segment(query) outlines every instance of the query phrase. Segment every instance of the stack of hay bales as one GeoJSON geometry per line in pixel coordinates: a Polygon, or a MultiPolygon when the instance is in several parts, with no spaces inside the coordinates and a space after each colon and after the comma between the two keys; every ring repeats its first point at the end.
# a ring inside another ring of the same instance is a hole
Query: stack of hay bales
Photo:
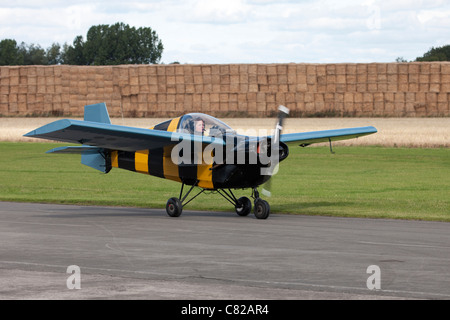
{"type": "Polygon", "coordinates": [[[0,66],[0,116],[58,116],[62,115],[83,116],[83,105],[106,102],[111,116],[140,117],[170,117],[189,112],[201,112],[219,116],[274,116],[279,104],[285,105],[290,109],[292,116],[387,116],[391,117],[450,116],[450,62],[420,62],[422,63],[314,64],[235,64],[213,65],[131,65],[107,66],[0,66]]]}

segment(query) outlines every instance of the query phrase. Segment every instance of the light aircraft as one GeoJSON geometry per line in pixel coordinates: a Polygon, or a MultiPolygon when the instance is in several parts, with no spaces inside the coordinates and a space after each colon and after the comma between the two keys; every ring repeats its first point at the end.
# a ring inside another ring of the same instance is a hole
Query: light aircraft
{"type": "Polygon", "coordinates": [[[279,162],[287,158],[291,146],[307,146],[314,143],[329,142],[331,151],[331,142],[359,137],[378,132],[373,126],[310,132],[282,134],[283,122],[289,111],[286,107],[280,105],[277,123],[273,135],[255,136],[240,135],[225,123],[211,116],[200,113],[191,113],[160,123],[149,129],[112,125],[105,103],[84,106],[84,120],[61,119],[31,131],[23,136],[80,144],[83,146],[72,146],[60,147],[47,151],[47,153],[81,154],[81,163],[107,174],[113,168],[119,168],[177,181],[182,184],[179,197],[172,197],[167,201],[166,212],[170,217],[180,217],[184,206],[205,191],[217,192],[233,205],[237,214],[246,217],[252,210],[252,201],[247,197],[236,198],[232,189],[252,189],[255,218],[266,219],[270,213],[270,207],[267,201],[260,198],[258,187],[267,182],[277,171],[279,162]],[[194,188],[201,189],[198,193],[188,198],[194,188]],[[189,186],[188,191],[183,194],[184,185],[189,186]]]}

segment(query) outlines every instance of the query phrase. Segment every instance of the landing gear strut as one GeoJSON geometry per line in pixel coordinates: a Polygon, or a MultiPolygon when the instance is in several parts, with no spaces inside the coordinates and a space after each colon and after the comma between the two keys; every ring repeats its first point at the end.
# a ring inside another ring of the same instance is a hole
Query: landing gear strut
{"type": "Polygon", "coordinates": [[[179,198],[173,197],[168,200],[166,204],[166,211],[169,216],[174,217],[178,217],[181,215],[183,207],[186,205],[199,195],[205,191],[205,189],[203,189],[188,201],[183,204],[183,203],[194,188],[196,185],[196,183],[192,185],[190,189],[188,191],[183,198],[183,192],[184,184],[183,182],[180,192],[180,196],[179,198]]]}
{"type": "MultiPolygon", "coordinates": [[[[166,206],[166,211],[169,216],[174,217],[179,217],[181,214],[184,206],[186,205],[207,189],[203,189],[185,203],[184,202],[191,192],[196,186],[197,183],[193,184],[185,195],[183,196],[184,183],[183,182],[181,189],[179,198],[173,197],[168,200],[166,206]]],[[[236,198],[231,189],[226,190],[224,189],[218,189],[213,191],[215,191],[234,206],[236,213],[240,216],[247,216],[251,212],[252,206],[251,200],[246,197],[236,198]]],[[[256,187],[253,188],[251,197],[254,199],[254,214],[257,219],[267,219],[270,213],[270,207],[267,201],[263,200],[259,197],[259,193],[256,187]]]]}
{"type": "MultiPolygon", "coordinates": [[[[227,200],[235,206],[236,213],[240,216],[247,216],[251,211],[252,205],[250,199],[246,197],[242,197],[237,200],[230,188],[228,191],[219,188],[218,193],[220,194],[227,200]]],[[[259,193],[256,188],[257,187],[253,188],[251,197],[254,199],[254,214],[257,219],[267,219],[270,213],[270,206],[267,201],[264,200],[259,197],[259,193]]]]}

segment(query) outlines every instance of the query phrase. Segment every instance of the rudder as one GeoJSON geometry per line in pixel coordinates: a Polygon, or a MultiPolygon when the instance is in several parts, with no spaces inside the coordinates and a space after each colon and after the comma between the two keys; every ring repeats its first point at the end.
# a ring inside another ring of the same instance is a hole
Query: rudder
{"type": "Polygon", "coordinates": [[[81,163],[85,165],[100,171],[104,173],[108,173],[112,168],[111,163],[111,159],[109,150],[105,150],[100,148],[96,148],[91,151],[83,151],[81,154],[81,163]]]}
{"type": "Polygon", "coordinates": [[[99,104],[87,105],[84,108],[84,121],[98,122],[101,123],[111,124],[111,123],[108,111],[105,103],[97,103],[99,104]]]}

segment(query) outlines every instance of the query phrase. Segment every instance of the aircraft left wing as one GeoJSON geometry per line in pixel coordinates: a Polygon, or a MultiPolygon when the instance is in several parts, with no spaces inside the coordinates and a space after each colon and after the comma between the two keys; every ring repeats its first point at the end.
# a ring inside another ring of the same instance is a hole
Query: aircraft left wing
{"type": "MultiPolygon", "coordinates": [[[[173,132],[114,125],[107,123],[66,119],[61,119],[33,130],[23,136],[73,143],[78,143],[83,145],[106,149],[128,151],[149,150],[177,144],[184,139],[196,142],[211,144],[226,145],[222,138],[209,137],[173,132]]],[[[88,150],[65,149],[65,153],[88,150]]]]}
{"type": "Polygon", "coordinates": [[[315,143],[335,141],[356,138],[378,132],[376,128],[372,126],[368,126],[366,127],[361,127],[319,131],[309,132],[296,133],[282,134],[280,137],[280,141],[288,145],[306,146],[315,143]]]}

